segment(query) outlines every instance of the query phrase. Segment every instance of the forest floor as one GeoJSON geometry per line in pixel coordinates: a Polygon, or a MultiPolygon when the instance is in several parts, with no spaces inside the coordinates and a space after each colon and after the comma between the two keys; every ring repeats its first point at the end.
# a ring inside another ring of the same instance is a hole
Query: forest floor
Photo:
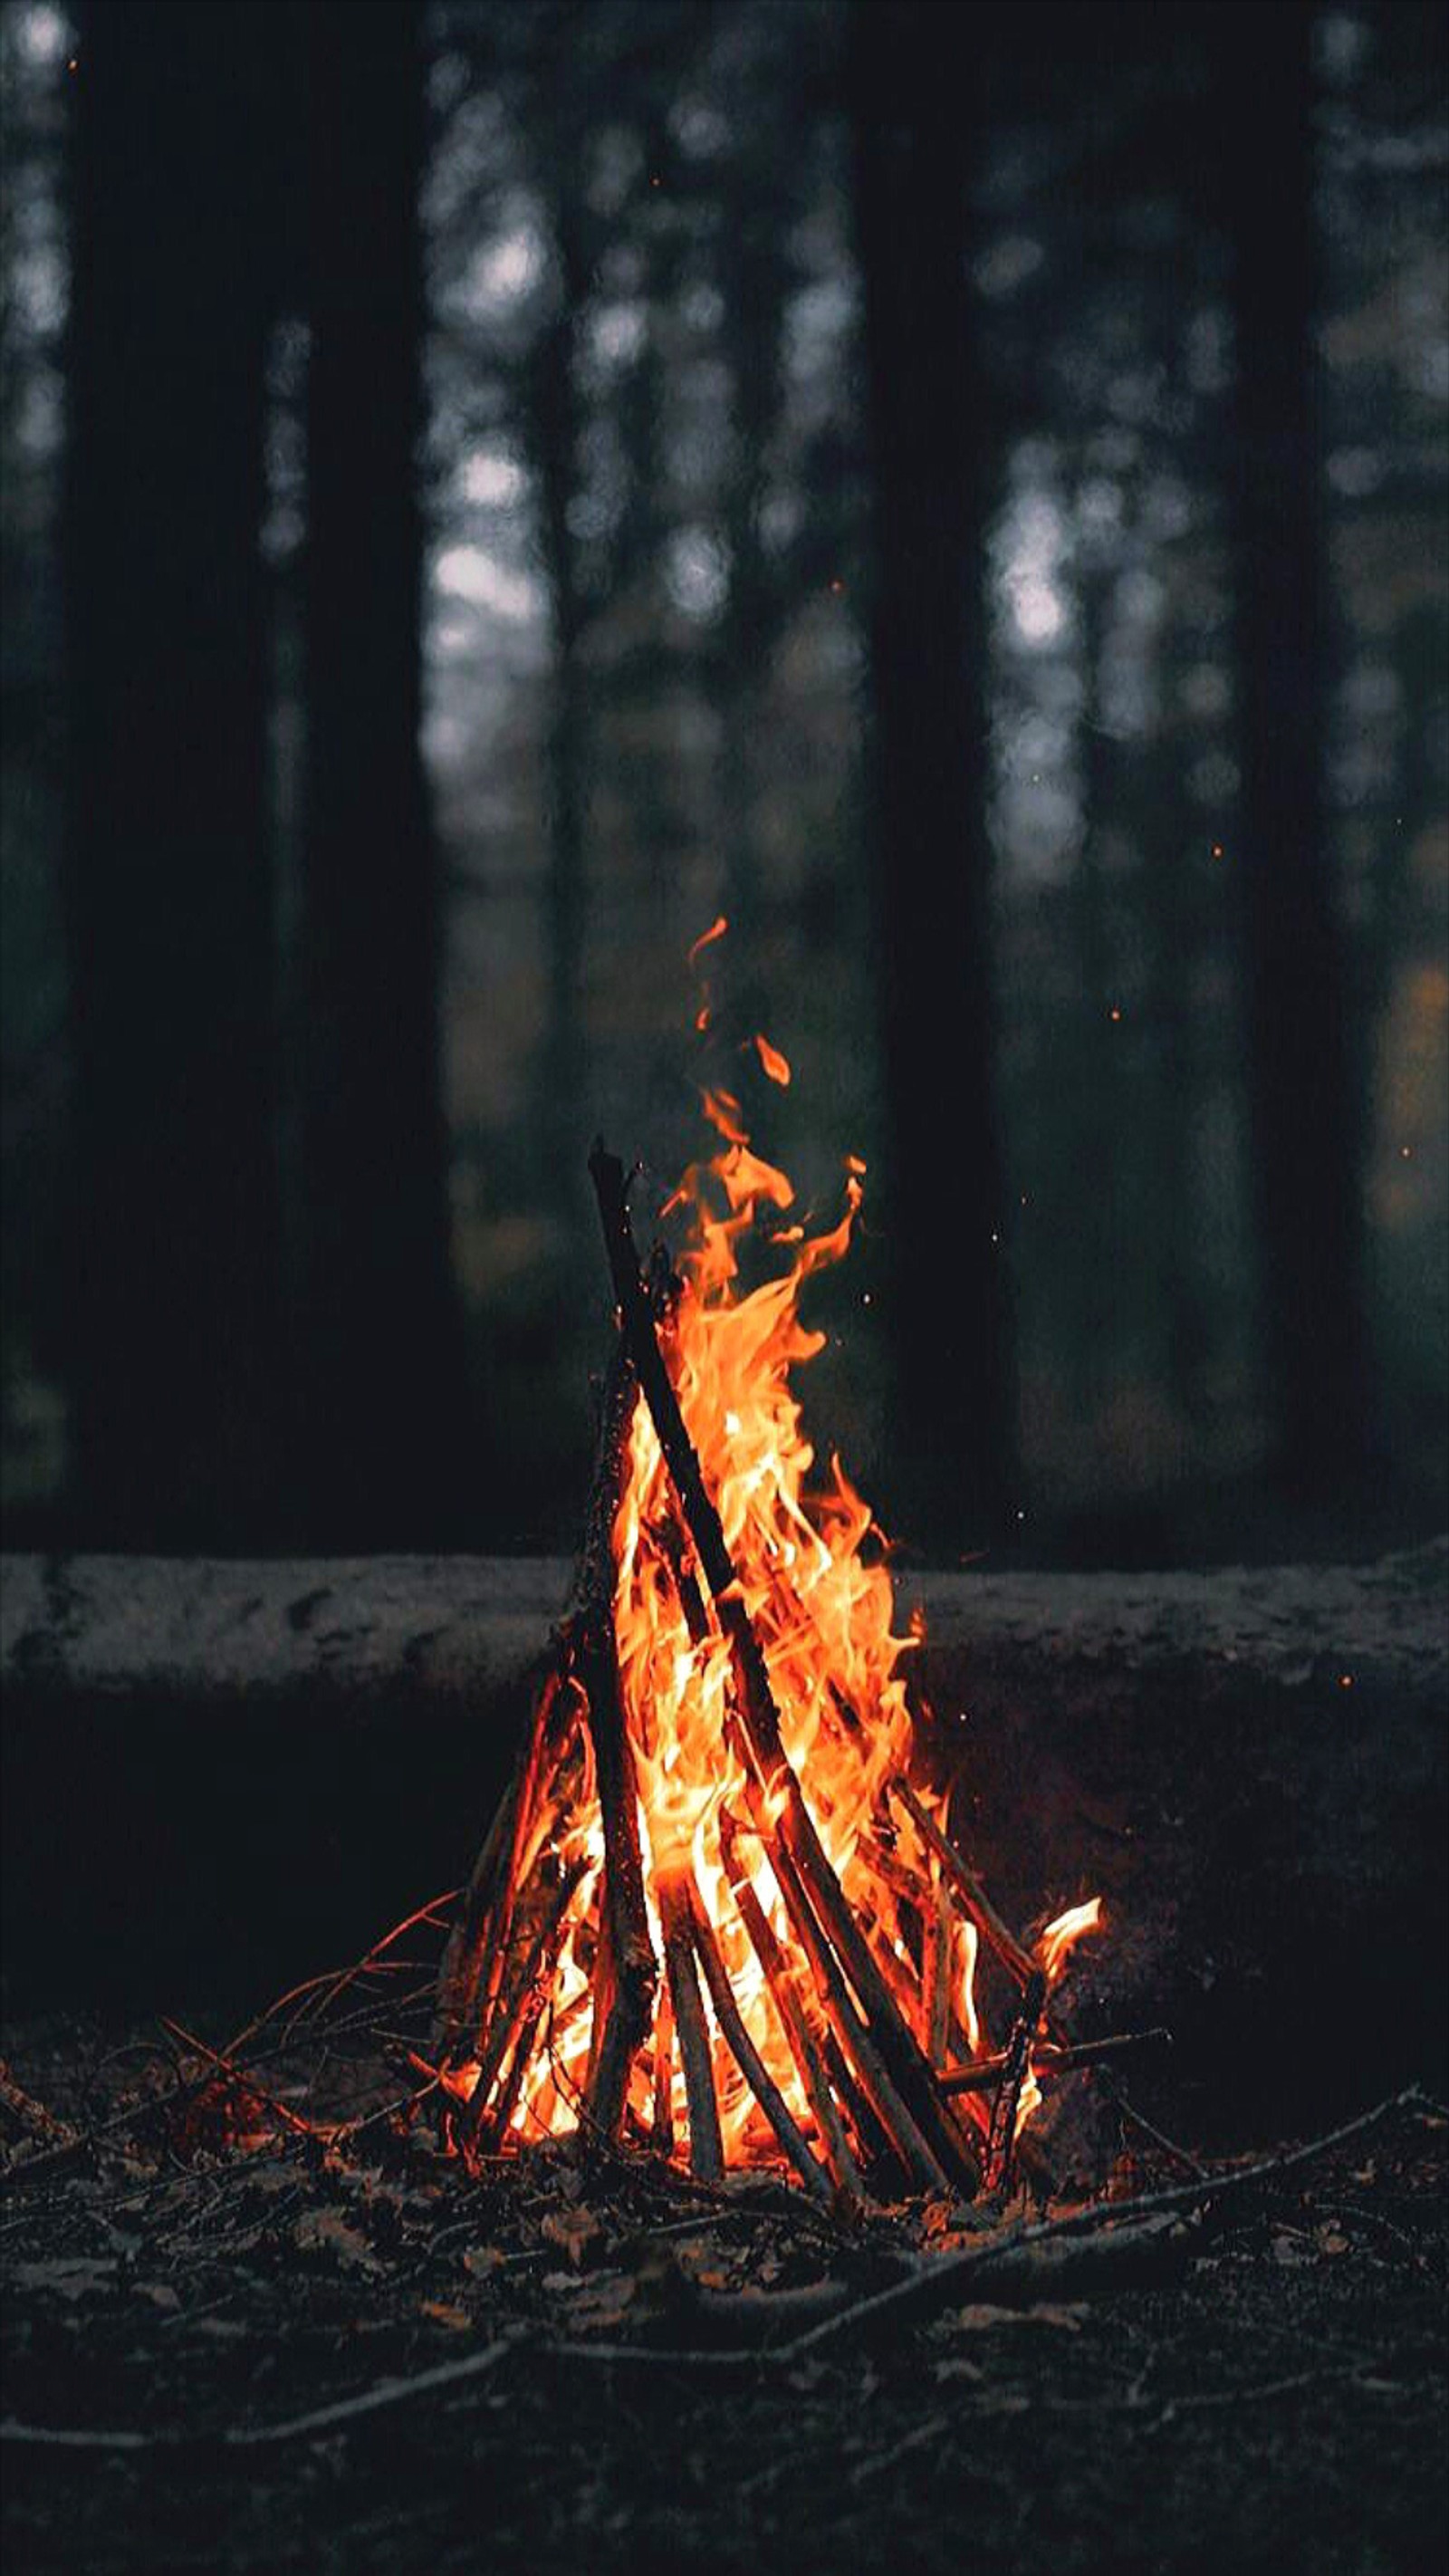
{"type": "Polygon", "coordinates": [[[1103,2230],[1022,2240],[1037,2210],[992,2214],[920,2202],[846,2223],[763,2176],[707,2192],[638,2158],[587,2167],[554,2150],[466,2176],[424,2140],[375,2127],[343,2152],[279,2127],[253,2104],[247,2143],[192,2059],[182,2090],[151,2028],[124,2045],[73,2019],[12,2030],[0,2211],[3,2282],[5,2564],[11,2576],[37,2571],[347,2571],[640,2571],[977,2569],[1266,2571],[1354,2576],[1442,2567],[1449,2544],[1445,2420],[1449,2117],[1420,2097],[1403,2099],[1305,2163],[1225,2192],[1204,2215],[1185,2202],[1134,2223],[1128,2200],[1183,2185],[1183,2166],[1148,2146],[1120,2159],[1106,2186],[1121,2261],[1103,2260],[1103,2230]],[[79,2146],[37,2129],[32,2100],[85,2133],[79,2146]]]}

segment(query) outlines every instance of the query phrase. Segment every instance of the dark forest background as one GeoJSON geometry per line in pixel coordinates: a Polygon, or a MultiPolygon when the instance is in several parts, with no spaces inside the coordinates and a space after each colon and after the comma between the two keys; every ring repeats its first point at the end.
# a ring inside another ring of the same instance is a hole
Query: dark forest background
{"type": "Polygon", "coordinates": [[[6,1543],[199,1550],[568,1546],[580,1515],[609,1306],[583,1163],[594,1128],[645,1160],[657,1200],[701,1144],[691,1084],[705,1068],[740,1092],[761,1146],[833,1211],[847,1152],[869,1164],[865,1230],[850,1264],[811,1292],[831,1339],[807,1390],[810,1416],[914,1555],[1104,1561],[1359,1554],[1422,1537],[1446,1517],[1449,1158],[1446,83],[1444,20],[1432,6],[918,6],[887,0],[458,0],[3,4],[3,147],[3,1470],[6,1543]],[[699,1053],[686,948],[721,909],[712,1053],[699,1053]],[[760,1028],[795,1068],[775,1091],[733,1049],[760,1028]]]}

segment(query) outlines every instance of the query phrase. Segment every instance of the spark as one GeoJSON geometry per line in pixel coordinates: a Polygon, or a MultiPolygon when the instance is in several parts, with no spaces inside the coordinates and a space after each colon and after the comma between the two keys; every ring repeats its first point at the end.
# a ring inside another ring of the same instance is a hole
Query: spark
{"type": "Polygon", "coordinates": [[[688,952],[688,961],[692,967],[702,951],[725,934],[729,926],[727,917],[721,912],[709,927],[693,943],[688,952]]]}

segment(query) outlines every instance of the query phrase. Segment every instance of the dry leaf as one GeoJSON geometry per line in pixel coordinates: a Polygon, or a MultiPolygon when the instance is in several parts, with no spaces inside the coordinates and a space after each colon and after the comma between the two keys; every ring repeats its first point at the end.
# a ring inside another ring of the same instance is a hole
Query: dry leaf
{"type": "Polygon", "coordinates": [[[592,2211],[583,2205],[549,2212],[542,2221],[542,2235],[565,2251],[576,2269],[581,2265],[585,2251],[603,2232],[600,2223],[592,2211]]]}
{"type": "Polygon", "coordinates": [[[1089,2311],[1084,2303],[1042,2303],[1019,2308],[986,2303],[971,2303],[952,2312],[950,2322],[956,2330],[975,2331],[1008,2324],[1034,2324],[1058,2327],[1071,2332],[1079,2331],[1089,2311]]]}
{"type": "Polygon", "coordinates": [[[470,2331],[473,2321],[465,2309],[447,2302],[429,2299],[423,2299],[418,2302],[420,2312],[443,2326],[456,2331],[470,2331]]]}
{"type": "Polygon", "coordinates": [[[119,2266],[114,2259],[67,2258],[62,2260],[25,2262],[15,2266],[14,2278],[18,2287],[52,2292],[71,2303],[113,2287],[119,2266]]]}
{"type": "Polygon", "coordinates": [[[380,2267],[367,2241],[357,2229],[351,2226],[336,2208],[302,2213],[293,2230],[294,2241],[301,2251],[327,2254],[344,2265],[375,2271],[380,2267]]]}

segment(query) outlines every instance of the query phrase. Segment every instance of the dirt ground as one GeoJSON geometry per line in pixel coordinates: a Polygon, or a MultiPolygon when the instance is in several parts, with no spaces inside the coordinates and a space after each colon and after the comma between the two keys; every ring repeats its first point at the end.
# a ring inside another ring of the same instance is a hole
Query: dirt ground
{"type": "Polygon", "coordinates": [[[1188,2200],[1134,2227],[1126,2198],[1186,2185],[1180,2161],[1125,2133],[1106,2185],[1116,2214],[1063,2239],[1022,2236],[1061,2211],[976,2212],[923,2202],[845,2222],[764,2177],[707,2192],[651,2166],[538,2154],[469,2179],[416,2129],[405,2141],[381,2124],[338,2151],[208,2087],[196,2059],[176,2065],[149,2030],[125,2041],[69,2020],[12,2030],[5,2046],[11,2079],[92,2140],[78,2149],[7,2113],[0,2236],[3,2282],[5,2567],[10,2571],[303,2571],[644,2570],[983,2568],[1352,2572],[1439,2568],[1446,2558],[1445,2315],[1449,2118],[1422,2099],[1402,2103],[1309,2163],[1224,2194],[1204,2217],[1188,2200]]]}

